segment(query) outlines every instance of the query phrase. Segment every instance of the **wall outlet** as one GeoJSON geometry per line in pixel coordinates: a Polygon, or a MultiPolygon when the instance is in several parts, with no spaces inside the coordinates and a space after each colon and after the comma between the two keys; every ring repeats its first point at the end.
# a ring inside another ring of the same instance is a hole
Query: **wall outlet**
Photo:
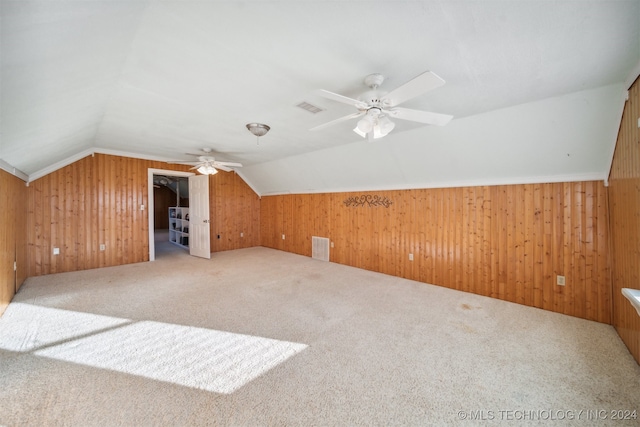
{"type": "Polygon", "coordinates": [[[285,240],[285,234],[282,234],[282,240],[285,240]]]}
{"type": "Polygon", "coordinates": [[[413,254],[411,252],[409,255],[409,260],[412,261],[414,260],[413,254]]]}
{"type": "Polygon", "coordinates": [[[143,211],[145,210],[145,205],[143,204],[140,205],[140,210],[143,211]]]}
{"type": "Polygon", "coordinates": [[[565,286],[565,276],[562,276],[558,275],[557,278],[557,285],[564,286],[565,286]]]}
{"type": "Polygon", "coordinates": [[[105,251],[106,247],[106,245],[104,244],[100,244],[99,248],[101,252],[102,251],[105,251]]]}
{"type": "Polygon", "coordinates": [[[334,242],[331,242],[330,245],[331,248],[334,248],[334,242]]]}
{"type": "Polygon", "coordinates": [[[244,234],[243,233],[242,231],[240,234],[241,239],[242,238],[244,234]]]}
{"type": "Polygon", "coordinates": [[[59,255],[60,253],[60,249],[58,247],[54,247],[53,250],[53,255],[59,255]]]}

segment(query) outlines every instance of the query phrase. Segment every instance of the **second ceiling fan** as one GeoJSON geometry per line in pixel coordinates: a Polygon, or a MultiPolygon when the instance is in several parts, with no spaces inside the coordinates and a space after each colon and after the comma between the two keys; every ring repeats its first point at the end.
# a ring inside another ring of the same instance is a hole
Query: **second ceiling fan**
{"type": "Polygon", "coordinates": [[[431,71],[427,71],[390,92],[384,92],[377,90],[385,78],[380,74],[370,74],[363,81],[371,90],[363,94],[359,98],[355,99],[325,90],[318,90],[317,94],[328,99],[354,106],[359,111],[312,128],[312,132],[345,121],[361,117],[353,131],[363,137],[366,137],[369,141],[386,136],[396,126],[389,118],[394,118],[433,125],[444,126],[454,117],[450,115],[399,107],[398,105],[410,99],[446,84],[444,80],[431,71]]]}
{"type": "Polygon", "coordinates": [[[209,175],[216,174],[218,169],[228,172],[232,171],[232,168],[242,167],[241,163],[222,161],[217,161],[213,155],[213,150],[210,148],[201,148],[203,154],[185,153],[189,155],[198,156],[198,161],[170,161],[169,164],[174,164],[193,165],[191,169],[195,169],[202,174],[209,175]]]}

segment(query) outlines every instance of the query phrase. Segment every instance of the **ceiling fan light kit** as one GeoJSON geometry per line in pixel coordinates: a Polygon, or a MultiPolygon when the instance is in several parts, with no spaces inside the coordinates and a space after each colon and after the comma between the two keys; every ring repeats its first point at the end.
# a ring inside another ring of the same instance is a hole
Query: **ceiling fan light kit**
{"type": "Polygon", "coordinates": [[[454,116],[449,115],[398,107],[398,105],[408,100],[445,84],[444,80],[431,71],[427,71],[388,93],[377,90],[384,80],[384,76],[378,73],[365,76],[364,83],[371,89],[356,99],[351,98],[324,90],[318,91],[318,95],[331,100],[347,104],[355,107],[359,111],[315,127],[310,130],[318,130],[348,120],[361,117],[353,131],[359,135],[370,140],[384,137],[395,128],[395,124],[388,117],[428,124],[442,126],[446,125],[454,116]]]}
{"type": "Polygon", "coordinates": [[[218,172],[210,163],[206,163],[199,167],[198,167],[197,171],[202,174],[205,175],[214,175],[218,172]]]}
{"type": "Polygon", "coordinates": [[[395,128],[395,124],[385,115],[380,114],[380,109],[374,107],[368,110],[364,117],[358,122],[356,128],[353,129],[355,133],[366,138],[371,131],[374,139],[381,138],[385,136],[395,128]]]}

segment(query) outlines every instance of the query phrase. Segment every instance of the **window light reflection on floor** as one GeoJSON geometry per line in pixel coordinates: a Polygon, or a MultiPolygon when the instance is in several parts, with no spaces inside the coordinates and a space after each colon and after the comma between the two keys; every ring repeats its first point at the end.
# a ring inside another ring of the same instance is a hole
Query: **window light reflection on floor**
{"type": "Polygon", "coordinates": [[[42,347],[63,342],[69,339],[75,339],[82,336],[126,324],[132,322],[127,319],[59,309],[21,303],[13,302],[8,307],[4,314],[0,319],[0,349],[18,352],[26,352],[36,350],[42,347]]]}
{"type": "Polygon", "coordinates": [[[31,351],[35,355],[78,364],[125,373],[218,393],[231,393],[306,348],[304,344],[201,328],[150,321],[135,321],[14,303],[10,305],[9,319],[3,318],[0,324],[0,348],[15,351],[31,351]],[[30,333],[44,334],[36,343],[48,343],[44,346],[16,344],[33,341],[19,336],[30,333]],[[39,310],[45,310],[35,317],[37,325],[24,319],[18,322],[22,307],[25,315],[33,315],[39,310]],[[63,327],[49,327],[50,323],[62,320],[63,327]],[[92,326],[96,332],[89,333],[92,326]],[[60,333],[56,340],[54,332],[60,333]],[[77,334],[77,338],[72,337],[73,332],[77,334]],[[90,321],[95,316],[97,320],[90,321]]]}

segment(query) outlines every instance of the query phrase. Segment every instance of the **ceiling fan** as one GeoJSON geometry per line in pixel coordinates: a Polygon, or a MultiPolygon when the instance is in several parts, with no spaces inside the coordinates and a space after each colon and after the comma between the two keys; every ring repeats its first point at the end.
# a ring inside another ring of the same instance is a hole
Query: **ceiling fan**
{"type": "Polygon", "coordinates": [[[398,107],[398,105],[410,99],[446,84],[444,80],[431,71],[426,71],[404,84],[389,93],[377,90],[384,80],[384,76],[376,73],[367,76],[363,81],[371,90],[364,93],[357,99],[351,98],[325,90],[318,90],[317,94],[328,99],[354,106],[359,111],[315,127],[309,130],[315,131],[345,121],[361,117],[353,131],[362,137],[366,137],[369,141],[386,136],[396,126],[389,118],[394,118],[433,125],[444,126],[454,117],[450,115],[398,107]]]}
{"type": "Polygon", "coordinates": [[[192,170],[195,169],[202,174],[207,175],[213,175],[217,173],[219,169],[228,172],[232,171],[232,168],[242,167],[241,163],[221,161],[217,161],[213,155],[213,150],[210,148],[202,148],[202,154],[186,153],[184,154],[196,156],[198,157],[198,161],[189,162],[187,161],[172,161],[166,163],[175,164],[193,165],[192,170]]]}

